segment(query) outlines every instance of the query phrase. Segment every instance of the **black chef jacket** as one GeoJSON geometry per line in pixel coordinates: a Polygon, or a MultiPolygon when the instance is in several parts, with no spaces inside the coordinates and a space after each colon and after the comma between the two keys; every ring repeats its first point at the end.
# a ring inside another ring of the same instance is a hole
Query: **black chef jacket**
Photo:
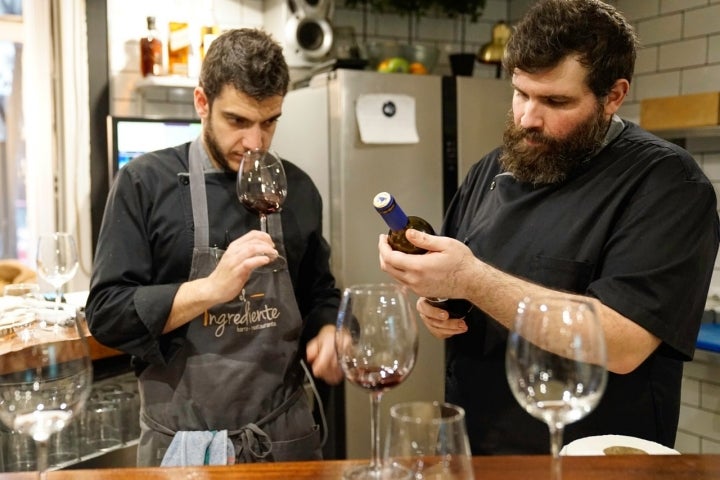
{"type": "MultiPolygon", "coordinates": [[[[564,442],[591,435],[620,434],[635,436],[673,446],[678,422],[682,361],[691,359],[718,246],[718,221],[714,188],[688,153],[627,122],[623,131],[567,181],[558,184],[539,186],[518,182],[500,168],[497,149],[473,166],[449,208],[443,228],[444,234],[464,241],[478,258],[508,273],[548,287],[595,297],[660,338],[662,345],[636,370],[626,375],[609,374],[606,392],[594,412],[566,429],[564,442]]],[[[473,454],[516,454],[549,453],[548,427],[524,411],[512,396],[505,374],[506,329],[477,309],[467,318],[468,332],[447,340],[446,400],[464,406],[473,454]]]]}

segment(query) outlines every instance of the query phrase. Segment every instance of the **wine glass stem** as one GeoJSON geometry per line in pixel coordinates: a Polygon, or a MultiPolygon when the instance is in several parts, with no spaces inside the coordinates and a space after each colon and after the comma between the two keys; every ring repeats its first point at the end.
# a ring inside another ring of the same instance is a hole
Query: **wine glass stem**
{"type": "Polygon", "coordinates": [[[562,445],[563,439],[563,426],[559,425],[551,424],[549,428],[550,435],[551,453],[554,458],[559,458],[559,453],[562,445]]]}
{"type": "Polygon", "coordinates": [[[265,214],[261,213],[259,214],[260,220],[260,228],[262,232],[266,232],[267,234],[267,218],[265,214]]]}
{"type": "Polygon", "coordinates": [[[559,453],[563,442],[563,432],[564,430],[563,425],[550,424],[549,428],[550,436],[550,442],[552,459],[551,468],[551,476],[552,480],[561,480],[562,476],[561,466],[561,457],[559,453]]]}
{"type": "Polygon", "coordinates": [[[372,471],[379,472],[381,464],[380,449],[380,408],[379,408],[382,392],[372,392],[370,395],[371,421],[371,427],[370,431],[371,435],[371,457],[370,468],[372,471]]]}
{"type": "Polygon", "coordinates": [[[57,309],[61,309],[62,305],[62,289],[63,288],[59,287],[55,289],[55,305],[57,309]]]}
{"type": "Polygon", "coordinates": [[[48,456],[48,441],[36,441],[36,453],[37,471],[38,473],[37,478],[40,480],[47,480],[48,456]]]}

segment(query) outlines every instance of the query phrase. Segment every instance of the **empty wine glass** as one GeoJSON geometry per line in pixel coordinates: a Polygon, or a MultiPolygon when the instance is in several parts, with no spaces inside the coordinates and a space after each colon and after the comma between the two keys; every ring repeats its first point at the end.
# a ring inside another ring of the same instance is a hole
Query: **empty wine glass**
{"type": "Polygon", "coordinates": [[[380,450],[379,419],[380,415],[379,405],[383,393],[406,379],[414,367],[418,348],[418,332],[413,310],[403,288],[393,284],[366,284],[348,287],[344,291],[337,321],[336,344],[338,359],[348,381],[370,392],[371,416],[371,463],[344,471],[344,479],[378,479],[383,478],[380,450]]]}
{"type": "Polygon", "coordinates": [[[56,232],[50,234],[40,235],[38,242],[36,261],[39,275],[55,288],[55,301],[59,309],[62,299],[62,286],[74,277],[78,268],[78,257],[77,248],[73,237],[70,233],[56,232]]]}
{"type": "Polygon", "coordinates": [[[45,479],[48,463],[48,443],[51,435],[60,431],[82,410],[92,386],[92,370],[87,342],[74,315],[61,310],[28,309],[26,321],[20,322],[13,335],[3,341],[0,347],[0,420],[9,428],[21,434],[28,435],[34,440],[36,448],[38,479],[45,479]]]}
{"type": "Polygon", "coordinates": [[[557,296],[550,296],[524,300],[519,304],[513,329],[509,335],[506,356],[506,373],[511,391],[521,406],[529,413],[547,424],[550,432],[550,450],[553,458],[552,467],[554,478],[560,478],[560,459],[559,452],[562,445],[564,426],[579,420],[589,414],[599,402],[604,392],[607,380],[605,339],[602,327],[591,303],[582,299],[557,296]]]}

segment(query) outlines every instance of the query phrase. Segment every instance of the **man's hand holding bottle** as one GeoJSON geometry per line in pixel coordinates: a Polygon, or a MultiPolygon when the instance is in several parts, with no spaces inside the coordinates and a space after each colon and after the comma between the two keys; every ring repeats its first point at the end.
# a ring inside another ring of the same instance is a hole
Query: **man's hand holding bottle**
{"type": "MultiPolygon", "coordinates": [[[[386,192],[380,192],[373,198],[373,205],[390,229],[386,237],[386,243],[394,250],[415,255],[425,254],[428,250],[410,242],[406,236],[407,231],[411,229],[434,236],[435,232],[430,223],[420,217],[414,216],[407,216],[397,203],[394,197],[386,192]]],[[[472,304],[467,300],[459,298],[448,297],[429,297],[425,299],[427,303],[447,311],[450,318],[463,318],[472,310],[472,304]]]]}

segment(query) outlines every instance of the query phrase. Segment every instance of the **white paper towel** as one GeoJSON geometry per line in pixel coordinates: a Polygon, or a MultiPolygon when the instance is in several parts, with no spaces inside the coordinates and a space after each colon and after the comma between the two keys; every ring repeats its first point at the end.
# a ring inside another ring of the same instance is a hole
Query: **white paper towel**
{"type": "Polygon", "coordinates": [[[594,436],[578,439],[564,446],[560,453],[561,455],[574,456],[599,456],[613,454],[612,451],[605,451],[611,447],[629,447],[641,450],[648,454],[681,454],[678,451],[654,442],[639,438],[620,435],[604,435],[600,436],[594,436]]]}
{"type": "Polygon", "coordinates": [[[379,94],[365,94],[358,97],[356,105],[356,117],[360,133],[361,141],[366,144],[414,144],[419,142],[419,137],[416,125],[416,111],[415,98],[404,94],[396,94],[383,93],[379,94]]]}

